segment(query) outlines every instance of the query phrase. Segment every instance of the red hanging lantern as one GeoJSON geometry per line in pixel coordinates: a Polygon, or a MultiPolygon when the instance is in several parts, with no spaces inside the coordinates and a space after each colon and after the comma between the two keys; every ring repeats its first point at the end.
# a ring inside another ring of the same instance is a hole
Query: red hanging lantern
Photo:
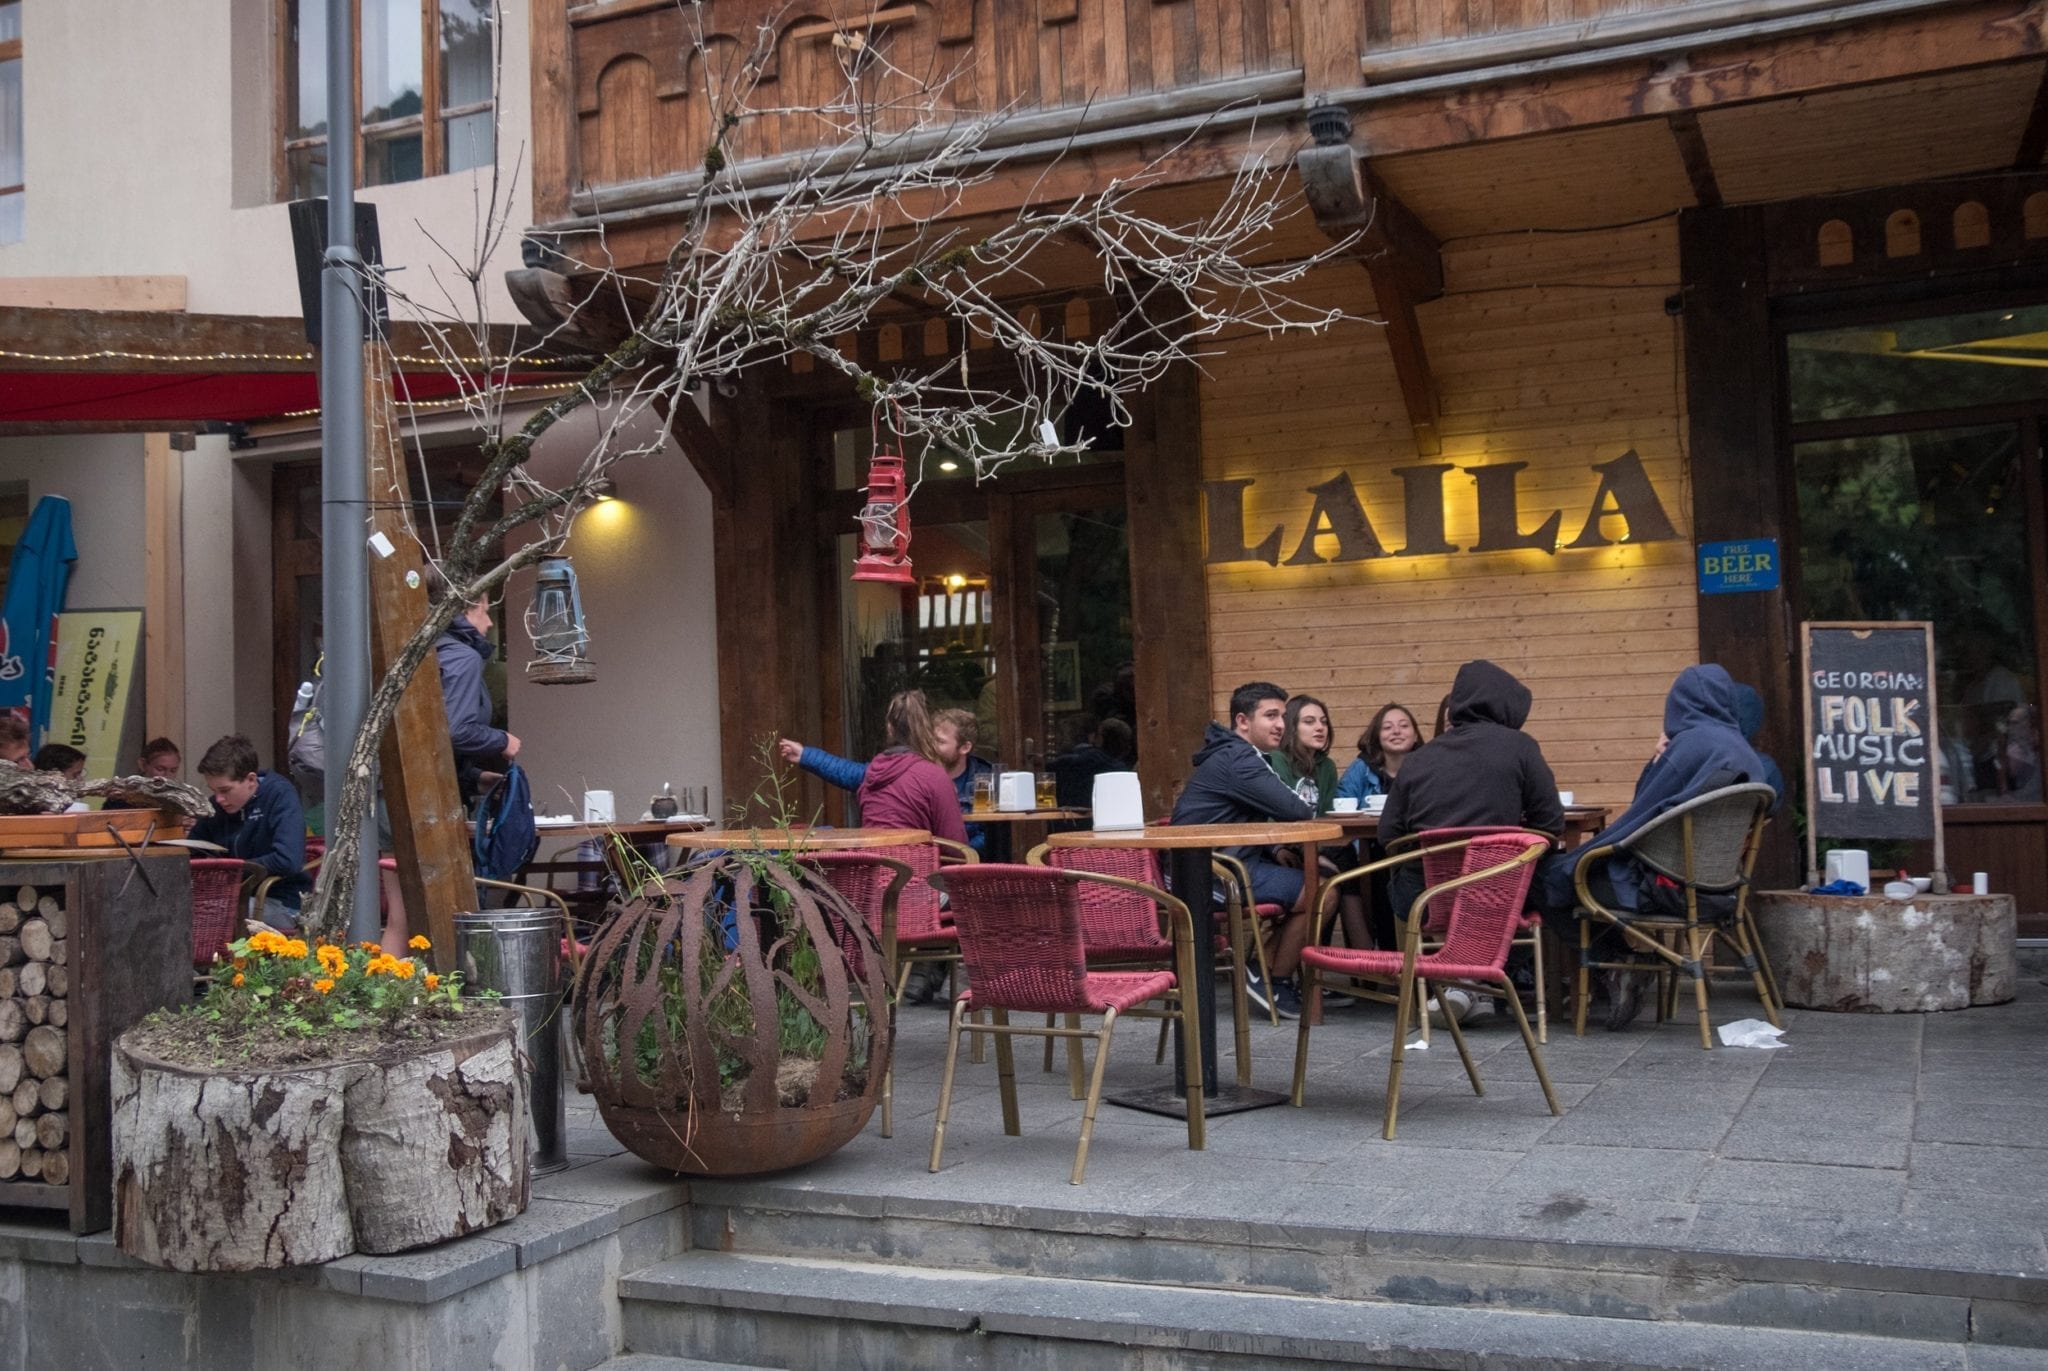
{"type": "Polygon", "coordinates": [[[916,582],[908,552],[911,528],[902,459],[894,454],[877,454],[871,459],[867,501],[859,512],[863,549],[850,579],[861,581],[907,584],[916,582]]]}

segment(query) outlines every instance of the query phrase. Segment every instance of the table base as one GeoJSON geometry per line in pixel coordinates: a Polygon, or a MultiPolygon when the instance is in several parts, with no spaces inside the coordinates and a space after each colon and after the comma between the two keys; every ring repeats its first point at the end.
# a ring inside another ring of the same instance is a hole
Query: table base
{"type": "MultiPolygon", "coordinates": [[[[1231,1085],[1220,1085],[1204,1101],[1204,1117],[1209,1118],[1271,1107],[1287,1103],[1286,1093],[1231,1085]]],[[[1105,1097],[1106,1103],[1162,1116],[1185,1120],[1187,1114],[1185,1092],[1171,1086],[1159,1086],[1105,1097]]]]}

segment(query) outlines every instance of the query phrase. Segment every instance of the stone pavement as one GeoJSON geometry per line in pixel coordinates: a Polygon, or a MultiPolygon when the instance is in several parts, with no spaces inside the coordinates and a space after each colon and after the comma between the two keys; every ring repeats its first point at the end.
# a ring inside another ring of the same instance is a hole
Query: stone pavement
{"type": "MultiPolygon", "coordinates": [[[[1397,1141],[1379,1138],[1392,1012],[1377,1006],[1333,1010],[1313,1035],[1306,1108],[1278,1107],[1210,1120],[1206,1151],[1189,1152],[1180,1122],[1103,1104],[1083,1187],[1066,1183],[1082,1106],[1068,1098],[1063,1068],[1042,1075],[1037,1044],[1019,1041],[1022,1137],[1002,1135],[993,1062],[961,1061],[942,1172],[925,1169],[943,1061],[945,1011],[907,1006],[900,1015],[894,1138],[883,1139],[874,1125],[841,1152],[808,1168],[744,1183],[755,1196],[776,1191],[1085,1212],[1106,1225],[1117,1217],[1244,1221],[1397,1233],[1807,1258],[2039,1279],[2048,1273],[2048,985],[2034,972],[2011,1005],[1929,1016],[1857,1016],[1789,1011],[1783,1050],[1701,1049],[1687,1006],[1676,1023],[1577,1037],[1555,1022],[1544,1055],[1565,1113],[1549,1115],[1511,1020],[1493,1016],[1467,1029],[1487,1095],[1475,1098],[1440,1025],[1430,1050],[1409,1053],[1397,1141]]],[[[1152,1064],[1156,1025],[1134,1020],[1120,1026],[1104,1094],[1162,1083],[1171,1068],[1152,1064]]],[[[1283,1091],[1289,1082],[1296,1029],[1254,1020],[1254,1084],[1283,1091]]],[[[579,1100],[571,1147],[588,1155],[617,1149],[579,1100]]],[[[1723,982],[1713,1001],[1717,1024],[1756,1013],[1754,996],[1723,982]]],[[[1223,1077],[1232,1078],[1226,1018],[1223,1077]]]]}

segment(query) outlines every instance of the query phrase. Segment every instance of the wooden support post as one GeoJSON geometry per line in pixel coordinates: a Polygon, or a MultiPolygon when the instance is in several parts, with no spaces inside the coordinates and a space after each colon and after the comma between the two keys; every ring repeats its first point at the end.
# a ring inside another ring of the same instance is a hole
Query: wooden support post
{"type": "MultiPolygon", "coordinates": [[[[182,513],[182,453],[193,445],[190,435],[144,434],[145,518],[144,656],[145,660],[145,737],[168,736],[189,747],[197,740],[186,739],[184,548],[182,513]]],[[[118,765],[128,767],[132,759],[122,758],[118,765]]]]}
{"type": "Polygon", "coordinates": [[[1697,114],[1690,110],[1673,113],[1667,121],[1678,148],[1698,206],[1709,209],[1721,207],[1723,200],[1707,143],[1697,114]]]}
{"type": "MultiPolygon", "coordinates": [[[[454,969],[454,914],[476,907],[477,891],[438,671],[431,654],[407,688],[381,749],[382,789],[392,829],[401,893],[415,932],[423,929],[432,942],[431,962],[443,973],[454,969]]],[[[366,406],[365,444],[369,470],[370,528],[391,540],[392,556],[369,556],[373,683],[380,678],[429,608],[423,574],[409,585],[406,573],[425,571],[416,535],[408,529],[409,483],[391,383],[391,355],[374,341],[365,347],[366,406]]]]}
{"type": "Polygon", "coordinates": [[[1356,0],[1292,0],[1294,51],[1302,62],[1304,94],[1309,107],[1319,104],[1334,93],[1353,90],[1363,85],[1361,70],[1361,7],[1356,0]]]}
{"type": "Polygon", "coordinates": [[[576,106],[571,34],[568,16],[569,0],[533,0],[528,9],[533,150],[532,154],[533,222],[548,223],[567,217],[570,206],[570,191],[575,178],[576,106]]]}
{"type": "Polygon", "coordinates": [[[733,465],[730,450],[717,433],[691,393],[676,395],[667,417],[672,435],[708,489],[715,506],[723,506],[730,501],[733,476],[733,465]]]}
{"type": "Polygon", "coordinates": [[[1353,254],[1369,273],[1404,404],[1410,419],[1418,455],[1431,458],[1441,452],[1439,392],[1429,363],[1416,307],[1442,294],[1443,274],[1438,243],[1419,219],[1388,190],[1351,146],[1343,145],[1309,147],[1296,156],[1305,194],[1320,227],[1335,240],[1356,234],[1353,254]]]}

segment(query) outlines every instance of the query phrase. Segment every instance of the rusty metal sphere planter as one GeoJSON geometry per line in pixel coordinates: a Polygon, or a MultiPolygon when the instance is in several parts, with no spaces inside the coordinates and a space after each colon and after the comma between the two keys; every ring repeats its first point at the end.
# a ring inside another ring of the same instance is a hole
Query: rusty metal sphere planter
{"type": "Polygon", "coordinates": [[[600,929],[577,978],[575,1023],[589,1085],[607,1127],[634,1155],[674,1171],[705,1175],[741,1175],[785,1169],[827,1155],[861,1132],[877,1101],[890,1050],[889,990],[878,938],[818,874],[781,854],[727,853],[707,859],[620,905],[600,929]]]}

